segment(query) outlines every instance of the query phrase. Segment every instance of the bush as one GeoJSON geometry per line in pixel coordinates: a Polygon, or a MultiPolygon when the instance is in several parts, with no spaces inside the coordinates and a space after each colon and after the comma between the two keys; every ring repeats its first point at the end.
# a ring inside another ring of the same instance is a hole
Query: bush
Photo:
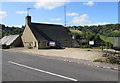
{"type": "Polygon", "coordinates": [[[108,62],[106,63],[118,64],[120,64],[120,61],[116,59],[118,58],[116,57],[110,56],[112,57],[107,57],[106,61],[108,62]]]}
{"type": "Polygon", "coordinates": [[[89,45],[83,45],[82,48],[91,48],[91,46],[89,45]]]}
{"type": "Polygon", "coordinates": [[[93,60],[93,62],[101,62],[114,64],[120,64],[120,60],[117,60],[116,57],[111,56],[113,57],[108,57],[103,59],[101,58],[93,60]]]}
{"type": "Polygon", "coordinates": [[[104,61],[100,58],[98,59],[93,60],[93,62],[102,62],[104,61]]]}
{"type": "Polygon", "coordinates": [[[32,46],[31,45],[27,45],[28,50],[29,49],[32,49],[32,46]]]}

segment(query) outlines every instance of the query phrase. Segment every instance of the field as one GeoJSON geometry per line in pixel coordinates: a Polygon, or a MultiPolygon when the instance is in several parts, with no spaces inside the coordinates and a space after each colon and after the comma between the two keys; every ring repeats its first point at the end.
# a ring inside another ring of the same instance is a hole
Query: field
{"type": "Polygon", "coordinates": [[[117,37],[110,37],[100,36],[100,37],[103,41],[108,42],[112,44],[114,44],[114,40],[115,41],[117,37]]]}

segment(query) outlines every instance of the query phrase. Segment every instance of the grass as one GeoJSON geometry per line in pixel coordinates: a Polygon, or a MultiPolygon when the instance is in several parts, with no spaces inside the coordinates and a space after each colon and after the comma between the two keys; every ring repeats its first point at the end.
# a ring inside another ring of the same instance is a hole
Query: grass
{"type": "Polygon", "coordinates": [[[98,58],[100,59],[96,59],[92,61],[94,62],[103,62],[102,59],[98,58]]]}
{"type": "Polygon", "coordinates": [[[89,49],[87,50],[92,49],[101,49],[101,47],[90,47],[92,48],[87,47],[89,48],[82,48],[85,49],[89,49]]]}
{"type": "Polygon", "coordinates": [[[114,44],[115,40],[117,37],[110,37],[100,36],[100,37],[103,41],[108,42],[112,44],[114,44]]]}
{"type": "Polygon", "coordinates": [[[82,31],[78,30],[74,30],[70,29],[71,32],[75,33],[82,34],[82,31]]]}
{"type": "Polygon", "coordinates": [[[33,48],[29,45],[25,46],[29,49],[31,49],[33,48]]]}

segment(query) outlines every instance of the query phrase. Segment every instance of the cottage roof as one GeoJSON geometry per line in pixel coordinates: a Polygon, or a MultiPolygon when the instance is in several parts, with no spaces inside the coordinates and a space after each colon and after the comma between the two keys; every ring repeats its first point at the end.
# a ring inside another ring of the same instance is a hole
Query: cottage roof
{"type": "Polygon", "coordinates": [[[20,36],[18,35],[12,35],[8,36],[4,36],[0,41],[0,44],[5,45],[3,44],[10,45],[20,36]]]}
{"type": "Polygon", "coordinates": [[[71,36],[69,35],[67,30],[61,25],[48,24],[36,23],[31,23],[29,26],[34,35],[38,41],[52,41],[67,40],[71,40],[71,36]]]}

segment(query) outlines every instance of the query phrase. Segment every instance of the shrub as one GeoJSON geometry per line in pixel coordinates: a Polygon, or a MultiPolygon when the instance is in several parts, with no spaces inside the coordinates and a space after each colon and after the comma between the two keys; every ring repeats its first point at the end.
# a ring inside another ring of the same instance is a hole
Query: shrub
{"type": "Polygon", "coordinates": [[[32,46],[31,45],[27,45],[28,50],[29,49],[32,49],[32,46]]]}
{"type": "Polygon", "coordinates": [[[93,60],[93,62],[102,62],[104,61],[100,58],[98,59],[93,60]]]}
{"type": "Polygon", "coordinates": [[[118,58],[116,57],[112,57],[114,56],[110,57],[107,57],[106,61],[108,62],[106,63],[118,64],[120,64],[120,61],[116,59],[118,58]]]}
{"type": "Polygon", "coordinates": [[[107,57],[103,59],[101,58],[93,60],[93,62],[101,62],[114,64],[120,64],[120,60],[117,60],[116,57],[112,57],[114,56],[110,57],[107,57]]]}

